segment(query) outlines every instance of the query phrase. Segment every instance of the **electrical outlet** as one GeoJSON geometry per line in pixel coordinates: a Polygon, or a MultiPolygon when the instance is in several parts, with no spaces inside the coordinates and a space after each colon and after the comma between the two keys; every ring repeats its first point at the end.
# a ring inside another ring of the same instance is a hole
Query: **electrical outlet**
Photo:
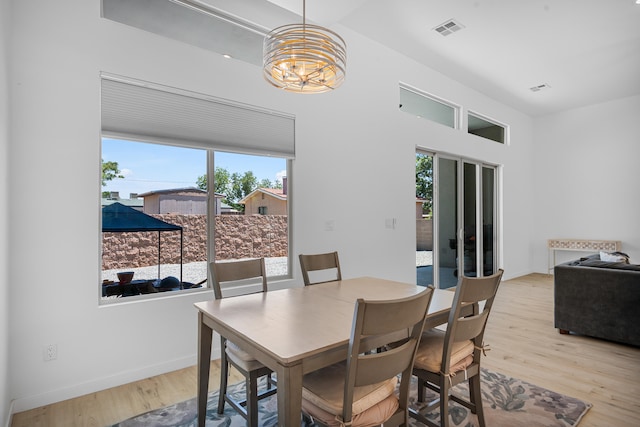
{"type": "Polygon", "coordinates": [[[57,344],[51,344],[43,346],[43,357],[44,361],[49,361],[57,359],[57,344]]]}

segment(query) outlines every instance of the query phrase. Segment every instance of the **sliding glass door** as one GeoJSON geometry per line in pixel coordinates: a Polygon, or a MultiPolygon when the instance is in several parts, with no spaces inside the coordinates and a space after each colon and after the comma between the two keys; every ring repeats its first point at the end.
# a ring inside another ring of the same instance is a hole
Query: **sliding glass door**
{"type": "MultiPolygon", "coordinates": [[[[421,156],[431,156],[432,162],[431,178],[433,187],[432,198],[429,204],[432,208],[432,244],[431,248],[432,270],[425,274],[424,266],[418,265],[417,283],[421,285],[433,284],[440,288],[447,288],[455,286],[461,276],[477,277],[489,275],[495,271],[496,219],[496,167],[472,160],[418,152],[417,159],[421,156]]],[[[422,258],[420,248],[426,245],[417,244],[417,261],[422,258]]],[[[419,176],[416,172],[416,188],[419,189],[419,176]]],[[[418,221],[418,230],[425,225],[418,221]]],[[[419,230],[417,234],[419,241],[421,237],[419,230]]]]}

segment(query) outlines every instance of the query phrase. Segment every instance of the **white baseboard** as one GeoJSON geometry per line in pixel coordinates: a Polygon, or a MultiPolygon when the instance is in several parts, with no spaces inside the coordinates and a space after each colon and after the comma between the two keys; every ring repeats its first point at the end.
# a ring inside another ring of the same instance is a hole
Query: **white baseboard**
{"type": "Polygon", "coordinates": [[[516,273],[511,272],[509,275],[507,271],[505,271],[502,281],[513,279],[524,276],[534,273],[534,271],[530,270],[522,270],[524,271],[514,272],[516,273]]]}
{"type": "Polygon", "coordinates": [[[6,423],[5,426],[7,427],[11,427],[12,423],[12,418],[14,411],[14,401],[12,400],[9,405],[6,423]]]}
{"type": "MultiPolygon", "coordinates": [[[[146,366],[145,368],[122,372],[118,374],[106,377],[97,378],[90,381],[36,395],[28,396],[16,399],[11,402],[10,419],[13,413],[20,412],[43,406],[92,393],[143,379],[195,365],[197,361],[195,355],[178,359],[167,362],[150,366],[146,366]]],[[[9,422],[6,427],[11,427],[9,422]]]]}

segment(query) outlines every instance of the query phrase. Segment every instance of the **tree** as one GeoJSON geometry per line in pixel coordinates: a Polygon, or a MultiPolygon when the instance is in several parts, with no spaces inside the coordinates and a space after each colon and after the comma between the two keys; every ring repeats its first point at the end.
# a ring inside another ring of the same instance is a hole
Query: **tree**
{"type": "MultiPolygon", "coordinates": [[[[230,187],[230,176],[229,171],[222,167],[216,167],[214,173],[214,192],[219,194],[223,194],[227,195],[230,187]]],[[[207,176],[206,174],[197,178],[197,187],[201,189],[206,191],[208,188],[207,176]]]]}
{"type": "MultiPolygon", "coordinates": [[[[259,181],[252,171],[247,171],[243,173],[235,172],[231,174],[228,170],[222,167],[216,167],[214,172],[215,190],[216,193],[225,195],[223,201],[231,206],[235,209],[244,212],[244,204],[237,203],[257,188],[282,188],[282,184],[277,180],[274,184],[268,179],[263,179],[259,181]]],[[[208,176],[204,175],[197,178],[196,184],[200,189],[207,190],[208,186],[207,177],[208,176]]]]}
{"type": "Polygon", "coordinates": [[[201,175],[203,176],[199,176],[196,181],[197,188],[206,191],[208,187],[207,179],[207,175],[201,175]]]}
{"type": "MultiPolygon", "coordinates": [[[[113,180],[117,178],[124,178],[120,171],[118,167],[118,163],[113,161],[105,162],[102,158],[102,177],[101,181],[102,187],[106,186],[107,182],[113,180]]],[[[109,192],[102,192],[102,197],[109,197],[109,192]]]]}
{"type": "Polygon", "coordinates": [[[249,194],[257,188],[258,188],[258,181],[252,171],[248,171],[243,174],[236,172],[231,175],[231,187],[225,201],[239,211],[244,211],[244,205],[237,203],[243,198],[249,194]]]}
{"type": "Polygon", "coordinates": [[[274,187],[270,180],[265,178],[260,181],[258,185],[258,188],[276,188],[278,187],[274,187]]]}
{"type": "Polygon", "coordinates": [[[258,188],[258,181],[252,171],[246,171],[241,178],[242,199],[249,194],[257,188],[258,188]]]}
{"type": "Polygon", "coordinates": [[[107,182],[117,178],[124,178],[120,171],[118,167],[118,163],[113,161],[106,162],[102,159],[102,186],[105,187],[107,182]]]}
{"type": "Polygon", "coordinates": [[[422,154],[416,154],[416,196],[425,199],[423,206],[423,214],[430,215],[432,214],[433,189],[433,156],[422,154]]]}

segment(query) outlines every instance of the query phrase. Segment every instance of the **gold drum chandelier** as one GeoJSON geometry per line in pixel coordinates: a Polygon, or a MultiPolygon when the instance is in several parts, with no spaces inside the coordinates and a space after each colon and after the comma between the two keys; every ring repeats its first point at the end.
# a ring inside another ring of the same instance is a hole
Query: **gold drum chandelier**
{"type": "Polygon", "coordinates": [[[346,71],[346,45],[343,39],[333,31],[317,25],[306,24],[306,6],[303,0],[303,24],[289,24],[274,29],[266,35],[263,48],[263,73],[266,80],[276,87],[288,91],[300,93],[320,93],[332,90],[340,86],[344,82],[346,71]]]}

